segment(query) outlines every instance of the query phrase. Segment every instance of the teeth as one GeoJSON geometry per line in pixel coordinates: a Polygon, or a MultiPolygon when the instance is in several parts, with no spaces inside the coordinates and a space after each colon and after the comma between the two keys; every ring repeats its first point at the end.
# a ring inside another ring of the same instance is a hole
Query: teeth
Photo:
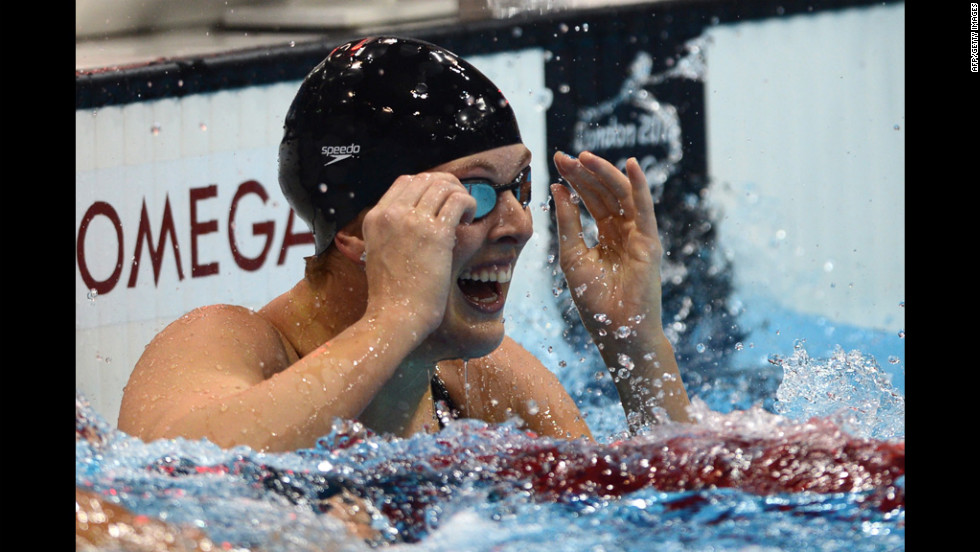
{"type": "Polygon", "coordinates": [[[511,280],[513,267],[510,265],[499,267],[484,267],[474,270],[466,270],[461,273],[460,278],[484,282],[491,282],[506,283],[511,280]]]}

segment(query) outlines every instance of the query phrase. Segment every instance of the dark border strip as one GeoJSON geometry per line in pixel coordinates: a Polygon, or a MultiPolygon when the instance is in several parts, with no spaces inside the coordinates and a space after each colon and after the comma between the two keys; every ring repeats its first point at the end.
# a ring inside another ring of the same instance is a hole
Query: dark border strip
{"type": "MultiPolygon", "coordinates": [[[[548,48],[560,43],[558,28],[595,21],[621,21],[625,26],[639,18],[661,18],[664,24],[695,36],[711,25],[783,17],[850,8],[905,3],[892,0],[824,0],[817,2],[798,0],[679,0],[603,8],[572,10],[500,20],[487,20],[444,25],[406,31],[392,29],[391,33],[413,37],[437,43],[464,56],[479,55],[536,47],[548,48]]],[[[76,109],[96,109],[101,107],[183,96],[301,79],[337,45],[355,37],[352,33],[324,34],[323,39],[293,45],[269,46],[210,55],[170,59],[138,66],[76,72],[76,109]]]]}

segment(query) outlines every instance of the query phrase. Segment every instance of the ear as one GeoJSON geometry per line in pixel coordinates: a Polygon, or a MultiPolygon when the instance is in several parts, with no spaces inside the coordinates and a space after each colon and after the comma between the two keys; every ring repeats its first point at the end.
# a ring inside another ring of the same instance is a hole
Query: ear
{"type": "Polygon", "coordinates": [[[365,249],[365,244],[363,239],[344,230],[340,230],[334,238],[334,244],[338,251],[356,265],[361,266],[365,265],[364,257],[365,249]]]}

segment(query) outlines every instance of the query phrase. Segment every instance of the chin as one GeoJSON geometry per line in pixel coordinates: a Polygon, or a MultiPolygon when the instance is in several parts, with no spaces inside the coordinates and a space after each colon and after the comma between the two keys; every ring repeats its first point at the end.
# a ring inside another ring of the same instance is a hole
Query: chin
{"type": "Polygon", "coordinates": [[[472,341],[466,352],[467,354],[460,358],[479,358],[487,355],[491,353],[499,347],[503,341],[504,335],[504,326],[501,320],[499,324],[499,330],[494,332],[493,335],[480,335],[481,339],[472,341]]]}
{"type": "Polygon", "coordinates": [[[443,323],[432,335],[445,349],[447,358],[477,358],[488,355],[499,347],[503,340],[505,335],[502,311],[492,313],[482,312],[465,303],[459,304],[459,308],[451,308],[447,310],[443,323]]]}

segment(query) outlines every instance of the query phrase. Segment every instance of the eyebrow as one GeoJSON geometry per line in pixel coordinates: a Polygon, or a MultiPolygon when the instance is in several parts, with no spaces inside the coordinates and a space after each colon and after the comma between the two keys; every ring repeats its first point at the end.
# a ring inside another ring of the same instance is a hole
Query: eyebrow
{"type": "Polygon", "coordinates": [[[466,183],[481,182],[486,183],[498,191],[505,189],[513,188],[522,184],[527,179],[531,169],[530,165],[525,165],[513,178],[508,181],[500,183],[493,181],[493,179],[482,177],[471,177],[461,178],[459,182],[466,184],[466,183]]]}
{"type": "MultiPolygon", "coordinates": [[[[489,161],[490,160],[476,158],[467,161],[457,167],[454,167],[453,170],[458,172],[467,171],[474,169],[481,169],[494,174],[498,174],[498,165],[489,161]]],[[[518,173],[528,166],[532,155],[529,149],[525,149],[521,156],[517,165],[519,167],[518,173]]]]}

